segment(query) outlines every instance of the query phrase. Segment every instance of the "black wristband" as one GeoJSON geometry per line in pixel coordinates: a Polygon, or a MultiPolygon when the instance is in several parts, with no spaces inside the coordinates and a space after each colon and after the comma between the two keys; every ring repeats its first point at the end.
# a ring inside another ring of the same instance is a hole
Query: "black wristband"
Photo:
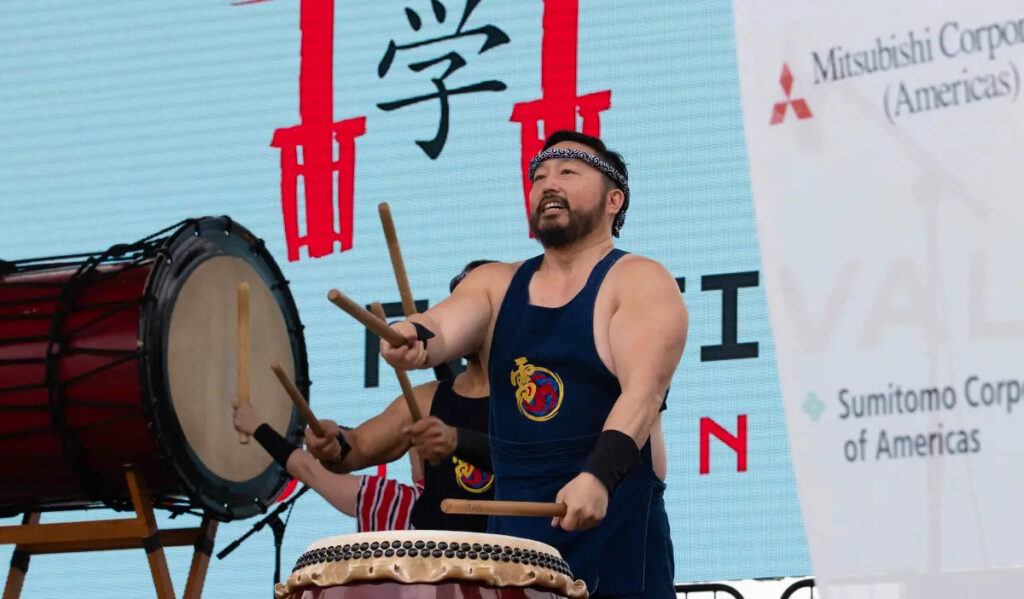
{"type": "Polygon", "coordinates": [[[341,429],[336,436],[340,446],[340,452],[339,457],[336,461],[336,463],[341,463],[351,451],[352,447],[344,436],[343,430],[352,430],[345,427],[338,427],[341,429]]]}
{"type": "Polygon", "coordinates": [[[615,430],[606,430],[601,433],[593,450],[586,460],[582,471],[594,475],[606,488],[610,496],[624,478],[639,464],[641,458],[640,452],[632,438],[623,432],[615,430]]]}
{"type": "Polygon", "coordinates": [[[487,434],[471,429],[457,427],[457,443],[454,455],[463,460],[486,472],[493,472],[489,443],[489,438],[487,434]]]}
{"type": "Polygon", "coordinates": [[[425,350],[429,339],[433,338],[435,334],[423,325],[417,322],[411,322],[415,329],[417,334],[417,339],[422,342],[425,350]]]}
{"type": "Polygon", "coordinates": [[[286,467],[287,461],[293,451],[296,451],[298,448],[282,437],[267,424],[263,422],[254,432],[253,436],[257,441],[270,455],[273,459],[283,467],[286,467]]]}

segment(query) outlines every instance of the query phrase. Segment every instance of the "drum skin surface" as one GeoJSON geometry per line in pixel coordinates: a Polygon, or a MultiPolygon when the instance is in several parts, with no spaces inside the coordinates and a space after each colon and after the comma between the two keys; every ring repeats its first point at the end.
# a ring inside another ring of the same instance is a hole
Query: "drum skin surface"
{"type": "Polygon", "coordinates": [[[239,483],[251,480],[267,470],[273,460],[258,443],[239,444],[228,404],[237,394],[237,283],[246,282],[250,289],[250,372],[251,402],[266,422],[283,435],[287,431],[293,406],[268,365],[279,361],[290,378],[295,379],[286,323],[271,290],[248,262],[235,256],[214,256],[197,265],[179,291],[171,314],[167,336],[167,381],[175,415],[188,447],[203,466],[222,480],[239,483]]]}
{"type": "Polygon", "coordinates": [[[101,253],[0,263],[0,515],[26,510],[71,509],[101,502],[122,509],[129,504],[123,469],[130,465],[143,474],[158,508],[198,510],[223,521],[260,514],[280,493],[289,478],[256,443],[240,444],[230,422],[230,405],[237,391],[235,288],[244,280],[251,288],[252,401],[276,430],[296,443],[302,437],[299,416],[269,369],[269,361],[279,360],[307,397],[309,384],[302,326],[286,281],[260,239],[227,217],[187,220],[134,243],[116,245],[101,253]]]}

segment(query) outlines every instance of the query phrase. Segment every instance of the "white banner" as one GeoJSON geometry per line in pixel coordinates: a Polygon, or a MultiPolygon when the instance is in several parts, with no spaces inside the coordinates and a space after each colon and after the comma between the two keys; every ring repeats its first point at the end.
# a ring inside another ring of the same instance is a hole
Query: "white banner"
{"type": "Polygon", "coordinates": [[[971,3],[906,0],[743,2],[733,3],[745,129],[766,289],[800,499],[813,567],[824,597],[1006,597],[1024,592],[1020,567],[1024,562],[1024,237],[1024,112],[1020,98],[1024,50],[1024,6],[1017,0],[985,0],[971,3]]]}

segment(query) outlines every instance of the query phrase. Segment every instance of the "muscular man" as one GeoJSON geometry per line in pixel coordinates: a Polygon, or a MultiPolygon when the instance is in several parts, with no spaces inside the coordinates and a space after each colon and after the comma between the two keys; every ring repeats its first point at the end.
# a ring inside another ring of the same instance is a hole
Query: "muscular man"
{"type": "MultiPolygon", "coordinates": [[[[414,528],[484,532],[487,526],[487,517],[445,514],[440,509],[440,503],[444,498],[493,499],[494,485],[487,437],[488,407],[488,384],[486,368],[475,354],[466,352],[467,368],[452,381],[434,381],[414,387],[415,398],[425,418],[414,424],[403,396],[399,396],[380,414],[353,429],[342,429],[332,420],[321,420],[326,437],[317,437],[310,428],[306,430],[305,440],[308,449],[329,470],[336,473],[345,473],[398,459],[413,446],[423,460],[424,484],[422,493],[412,508],[411,523],[414,528]]],[[[453,292],[471,271],[492,261],[481,260],[470,263],[449,285],[453,292]]],[[[378,504],[391,494],[384,489],[377,489],[381,499],[371,501],[378,504]]]]}
{"type": "Polygon", "coordinates": [[[529,518],[493,517],[490,531],[539,540],[556,546],[595,596],[674,597],[672,550],[663,492],[652,454],[652,428],[658,436],[659,409],[685,346],[689,318],[674,278],[658,262],[614,249],[612,236],[618,236],[629,202],[628,176],[622,158],[593,137],[563,130],[552,135],[531,165],[530,226],[544,248],[544,254],[517,264],[491,264],[475,270],[447,300],[395,327],[409,340],[406,346],[381,345],[384,358],[399,369],[425,368],[477,350],[488,365],[490,381],[490,436],[498,499],[560,502],[566,505],[566,516],[549,523],[529,518]],[[426,345],[419,341],[415,323],[436,334],[426,345]]]}

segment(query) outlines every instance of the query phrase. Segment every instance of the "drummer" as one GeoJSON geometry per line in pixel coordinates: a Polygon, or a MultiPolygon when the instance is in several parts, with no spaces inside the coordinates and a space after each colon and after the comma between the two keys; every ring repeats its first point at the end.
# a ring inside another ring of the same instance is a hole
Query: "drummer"
{"type": "Polygon", "coordinates": [[[616,249],[613,239],[623,226],[630,196],[626,163],[598,138],[572,131],[553,132],[530,164],[530,229],[543,247],[543,253],[520,263],[489,265],[474,272],[450,298],[391,327],[406,339],[397,345],[382,340],[382,357],[396,368],[427,368],[469,351],[480,351],[488,364],[492,398],[490,432],[498,500],[557,502],[565,505],[565,515],[548,523],[539,519],[494,516],[490,532],[542,541],[556,547],[597,597],[674,597],[672,548],[659,471],[660,409],[685,345],[689,317],[675,281],[667,269],[656,261],[616,249]]]}
{"type": "MultiPolygon", "coordinates": [[[[493,499],[494,487],[487,434],[488,418],[488,382],[486,370],[476,355],[466,356],[467,368],[452,381],[434,381],[414,387],[415,400],[426,417],[414,424],[404,397],[400,395],[380,414],[353,429],[342,427],[332,420],[320,420],[326,435],[320,438],[309,428],[306,432],[307,452],[294,447],[263,422],[252,406],[235,406],[235,426],[239,431],[251,434],[290,474],[315,490],[342,512],[357,517],[360,530],[402,529],[409,528],[485,532],[487,527],[487,516],[454,515],[441,512],[440,503],[445,498],[493,499]],[[398,459],[408,451],[414,463],[412,473],[423,472],[423,485],[412,486],[374,476],[354,476],[347,473],[398,459]]],[[[470,263],[449,283],[452,291],[474,268],[493,261],[479,260],[470,263]]]]}

